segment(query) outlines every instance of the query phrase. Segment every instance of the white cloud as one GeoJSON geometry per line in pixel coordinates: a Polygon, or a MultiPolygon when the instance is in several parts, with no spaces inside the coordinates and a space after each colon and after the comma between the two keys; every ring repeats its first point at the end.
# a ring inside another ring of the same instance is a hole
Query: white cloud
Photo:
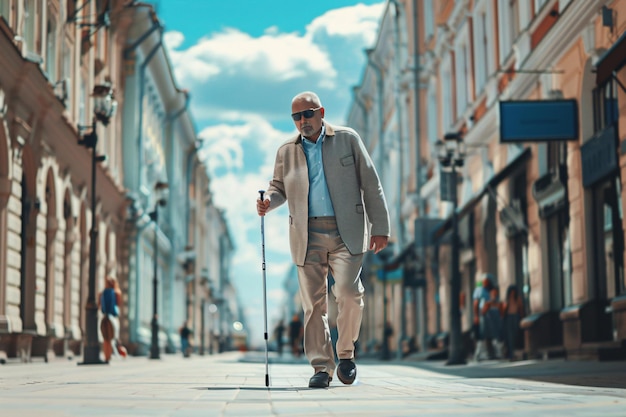
{"type": "Polygon", "coordinates": [[[168,31],[163,36],[163,42],[167,48],[171,50],[175,50],[183,44],[185,38],[183,33],[176,31],[168,31]]]}
{"type": "Polygon", "coordinates": [[[333,36],[344,37],[349,38],[354,37],[358,37],[362,38],[362,43],[368,46],[373,45],[376,36],[379,23],[385,3],[381,3],[369,6],[363,4],[331,10],[313,20],[307,27],[307,34],[314,36],[317,34],[324,33],[333,36]]]}
{"type": "Polygon", "coordinates": [[[271,174],[271,168],[273,164],[276,151],[279,145],[295,132],[284,132],[275,128],[266,120],[258,116],[240,114],[238,120],[233,120],[234,125],[224,123],[205,127],[198,135],[204,142],[201,156],[209,166],[211,177],[219,177],[218,173],[222,168],[232,171],[241,171],[245,169],[248,173],[251,168],[256,169],[261,165],[266,165],[258,170],[263,174],[271,174]],[[254,158],[257,163],[251,166],[244,166],[244,144],[248,144],[248,149],[255,152],[254,158]]]}
{"type": "Polygon", "coordinates": [[[291,34],[280,33],[275,29],[268,31],[263,35],[256,38],[235,29],[230,28],[222,32],[203,38],[196,44],[185,50],[179,50],[174,45],[181,45],[180,41],[168,43],[176,75],[181,84],[190,86],[193,91],[206,91],[208,96],[203,95],[199,102],[203,104],[210,102],[215,108],[226,110],[253,108],[259,110],[267,96],[271,93],[273,87],[310,79],[329,88],[336,87],[337,73],[327,52],[309,38],[291,34]]]}
{"type": "Polygon", "coordinates": [[[365,61],[364,48],[372,46],[383,5],[382,1],[379,5],[367,6],[363,4],[332,10],[315,19],[307,26],[304,34],[280,32],[278,27],[270,27],[260,36],[256,37],[232,28],[208,35],[186,49],[182,48],[184,37],[178,32],[167,32],[165,41],[179,85],[191,90],[193,114],[198,122],[211,123],[257,114],[271,121],[284,120],[289,111],[290,100],[296,93],[306,90],[315,90],[338,119],[346,114],[352,86],[357,82],[365,61]]]}

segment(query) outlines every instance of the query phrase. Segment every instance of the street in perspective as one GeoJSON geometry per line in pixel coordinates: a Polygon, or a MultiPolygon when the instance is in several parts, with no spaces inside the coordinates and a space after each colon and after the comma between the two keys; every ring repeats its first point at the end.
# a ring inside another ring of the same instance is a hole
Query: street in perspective
{"type": "Polygon", "coordinates": [[[136,356],[114,361],[107,365],[79,365],[74,361],[34,362],[28,365],[8,363],[0,369],[0,400],[2,417],[137,416],[155,417],[222,416],[499,416],[624,416],[626,408],[626,362],[569,361],[561,359],[545,360],[471,362],[462,366],[447,366],[444,361],[411,359],[399,361],[357,360],[358,374],[354,384],[347,386],[334,379],[326,390],[307,388],[311,370],[306,360],[286,353],[279,357],[274,351],[269,353],[270,388],[265,387],[265,353],[259,352],[232,352],[208,356],[163,355],[158,361],[136,356]]]}
{"type": "Polygon", "coordinates": [[[626,0],[340,0],[294,3],[278,0],[0,0],[0,417],[373,416],[626,416],[626,0]]]}

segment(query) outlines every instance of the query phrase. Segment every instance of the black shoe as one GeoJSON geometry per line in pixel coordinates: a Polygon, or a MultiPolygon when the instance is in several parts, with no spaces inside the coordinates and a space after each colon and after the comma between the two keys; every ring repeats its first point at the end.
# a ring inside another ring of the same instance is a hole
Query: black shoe
{"type": "Polygon", "coordinates": [[[318,372],[310,378],[309,383],[309,388],[327,388],[332,380],[332,379],[327,372],[318,372]]]}
{"type": "Polygon", "coordinates": [[[353,383],[356,377],[357,373],[356,366],[353,360],[349,359],[341,359],[337,368],[337,375],[340,381],[344,384],[349,385],[353,383]]]}

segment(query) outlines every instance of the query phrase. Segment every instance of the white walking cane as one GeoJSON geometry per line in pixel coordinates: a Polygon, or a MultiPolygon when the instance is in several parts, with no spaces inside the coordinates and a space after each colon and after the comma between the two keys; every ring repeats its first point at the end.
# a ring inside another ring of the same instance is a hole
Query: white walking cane
{"type": "MultiPolygon", "coordinates": [[[[268,358],[268,334],[267,311],[266,279],[265,247],[264,226],[264,216],[261,216],[261,226],[262,248],[262,260],[263,282],[263,294],[264,316],[264,328],[265,350],[265,386],[269,388],[269,381],[268,358]]],[[[261,203],[264,201],[264,190],[259,190],[261,203]]]]}

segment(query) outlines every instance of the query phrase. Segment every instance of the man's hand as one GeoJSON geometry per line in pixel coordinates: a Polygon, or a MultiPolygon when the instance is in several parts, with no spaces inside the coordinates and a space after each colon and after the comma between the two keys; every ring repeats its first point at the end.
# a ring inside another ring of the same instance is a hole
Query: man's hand
{"type": "Polygon", "coordinates": [[[386,247],[387,247],[389,237],[387,236],[371,236],[369,248],[369,250],[374,250],[375,255],[376,254],[378,253],[386,247]]]}
{"type": "Polygon", "coordinates": [[[270,200],[266,198],[262,201],[258,198],[256,203],[258,215],[261,216],[265,216],[269,208],[270,204],[270,200]]]}

